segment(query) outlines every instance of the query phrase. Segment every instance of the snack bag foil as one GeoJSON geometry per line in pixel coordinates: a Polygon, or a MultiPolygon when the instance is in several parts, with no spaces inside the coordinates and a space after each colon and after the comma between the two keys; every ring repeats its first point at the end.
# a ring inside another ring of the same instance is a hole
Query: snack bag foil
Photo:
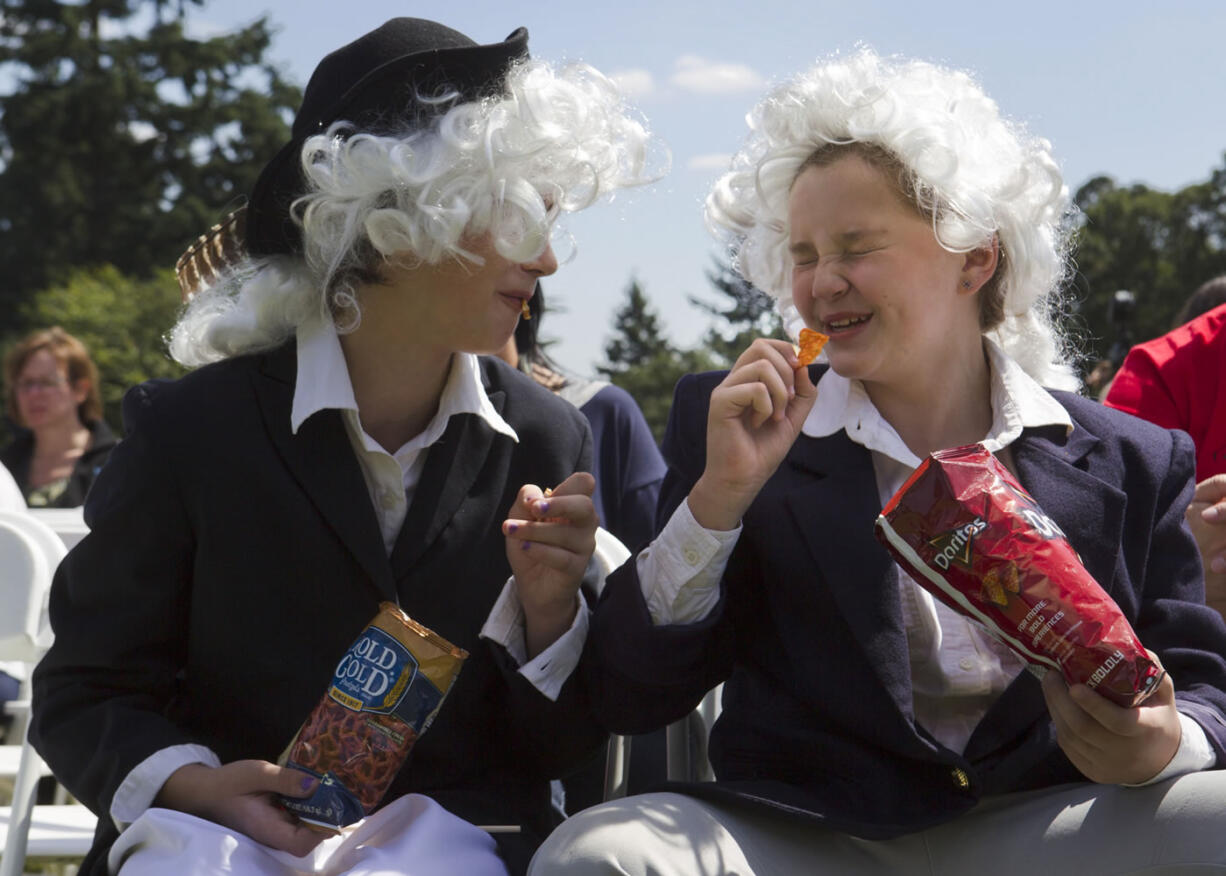
{"type": "Polygon", "coordinates": [[[1090,575],[1063,534],[1007,470],[982,444],[935,452],[921,464],[883,510],[876,523],[876,536],[914,580],[956,611],[976,621],[1029,662],[1031,670],[1040,676],[1048,669],[1058,669],[1069,683],[1083,683],[1120,706],[1135,706],[1156,690],[1162,673],[1149,657],[1116,604],[1090,575]]]}
{"type": "Polygon", "coordinates": [[[310,826],[331,832],[361,819],[379,803],[418,738],[429,727],[468,654],[410,618],[393,603],[384,601],[375,617],[340,660],[330,686],[289,746],[281,762],[320,779],[320,784],[309,798],[280,797],[282,805],[310,826]]]}

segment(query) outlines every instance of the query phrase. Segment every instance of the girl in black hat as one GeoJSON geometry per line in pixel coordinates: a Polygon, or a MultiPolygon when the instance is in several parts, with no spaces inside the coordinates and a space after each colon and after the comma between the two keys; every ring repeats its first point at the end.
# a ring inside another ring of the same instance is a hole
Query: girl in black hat
{"type": "Polygon", "coordinates": [[[60,566],[51,600],[56,642],[37,672],[31,738],[67,787],[100,815],[98,839],[83,872],[166,872],[166,855],[200,869],[260,873],[517,872],[551,825],[548,782],[589,759],[606,737],[588,715],[578,665],[588,614],[580,588],[593,548],[591,437],[578,411],[492,356],[511,335],[539,279],[558,267],[549,243],[553,220],[619,187],[645,182],[646,131],[626,113],[611,83],[589,68],[556,69],[526,57],[526,30],[486,46],[431,21],[395,19],[323,59],[308,84],[290,143],[266,166],[245,209],[188,252],[179,269],[190,302],[170,338],[175,358],[200,368],[179,382],[136,387],[124,401],[128,439],[94,487],[86,512],[92,531],[60,566]],[[337,660],[386,599],[470,654],[456,683],[378,810],[354,835],[324,841],[279,807],[276,795],[306,796],[314,780],[274,764],[330,681],[337,660]],[[508,826],[495,841],[472,824],[508,826]]]}

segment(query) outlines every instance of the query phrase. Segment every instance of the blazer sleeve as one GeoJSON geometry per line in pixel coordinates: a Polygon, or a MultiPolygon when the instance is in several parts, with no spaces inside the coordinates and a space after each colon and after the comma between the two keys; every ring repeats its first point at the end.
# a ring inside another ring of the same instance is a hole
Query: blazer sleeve
{"type": "MultiPolygon", "coordinates": [[[[535,774],[559,777],[571,771],[595,752],[607,740],[607,732],[594,718],[590,708],[581,661],[562,687],[556,700],[549,699],[519,672],[519,665],[501,645],[485,640],[507,688],[507,711],[502,720],[502,731],[509,739],[509,746],[535,774]]],[[[568,405],[569,417],[564,425],[555,419],[547,427],[554,432],[555,447],[539,447],[536,441],[523,434],[524,442],[534,448],[533,452],[549,460],[556,468],[542,483],[559,483],[574,472],[592,470],[592,441],[590,427],[578,411],[568,405]]],[[[590,579],[595,566],[590,564],[581,595],[585,602],[594,601],[594,582],[590,579]]],[[[509,484],[512,490],[518,490],[519,484],[509,484]]]]}
{"type": "Polygon", "coordinates": [[[49,602],[54,644],[34,672],[31,740],[61,782],[96,813],[108,812],[114,793],[130,771],[151,754],[172,744],[197,743],[168,717],[175,697],[177,671],[185,662],[183,630],[187,628],[187,588],[193,553],[191,530],[177,490],[169,454],[174,452],[153,412],[154,400],[148,386],[131,389],[123,406],[130,436],[116,447],[90,492],[85,513],[91,531],[72,549],[57,569],[49,602]]]}
{"type": "MultiPolygon", "coordinates": [[[[593,615],[584,664],[595,711],[604,724],[617,733],[645,733],[681,718],[695,707],[707,691],[726,679],[732,670],[734,633],[730,612],[726,611],[728,579],[733,575],[743,546],[738,545],[724,578],[720,600],[709,616],[698,623],[653,626],[637,572],[637,554],[609,577],[593,615]]],[[[662,449],[667,467],[658,504],[655,529],[657,534],[688,494],[705,467],[706,425],[710,392],[722,377],[719,373],[683,376],[676,388],[662,449]]]]}

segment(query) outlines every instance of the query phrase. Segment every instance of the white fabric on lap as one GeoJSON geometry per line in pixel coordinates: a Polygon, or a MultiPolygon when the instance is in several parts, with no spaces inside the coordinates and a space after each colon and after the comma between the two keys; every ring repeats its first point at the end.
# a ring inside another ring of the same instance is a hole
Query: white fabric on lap
{"type": "Polygon", "coordinates": [[[326,839],[310,854],[301,858],[270,849],[241,834],[213,823],[178,811],[158,808],[149,809],[123,832],[110,851],[108,862],[110,872],[122,876],[210,876],[221,872],[243,876],[425,876],[508,876],[490,834],[448,812],[428,797],[412,793],[396,800],[339,835],[326,839]]]}

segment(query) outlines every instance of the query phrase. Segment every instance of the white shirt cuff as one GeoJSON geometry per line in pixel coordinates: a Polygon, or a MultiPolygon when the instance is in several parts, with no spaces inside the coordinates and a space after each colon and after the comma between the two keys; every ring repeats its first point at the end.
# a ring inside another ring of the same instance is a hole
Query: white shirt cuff
{"type": "Polygon", "coordinates": [[[481,630],[480,636],[503,646],[519,666],[519,673],[551,701],[556,701],[563,686],[577,665],[588,633],[589,611],[583,599],[579,598],[579,608],[570,628],[532,660],[528,662],[525,638],[525,616],[511,576],[507,582],[481,630]]]}
{"type": "Polygon", "coordinates": [[[193,744],[181,744],[162,749],[149,756],[130,772],[112,798],[110,814],[118,829],[122,831],[152,806],[155,797],[169,777],[178,769],[189,764],[199,763],[214,768],[222,766],[220,760],[215,753],[205,746],[193,744]]]}
{"type": "Polygon", "coordinates": [[[1164,768],[1157,775],[1145,782],[1134,784],[1127,787],[1142,787],[1194,772],[1198,772],[1214,766],[1216,759],[1216,755],[1203,729],[1197,721],[1181,712],[1179,716],[1182,732],[1180,744],[1175,754],[1164,768]]]}
{"type": "Polygon", "coordinates": [[[635,560],[644,597],[653,622],[656,626],[699,622],[706,618],[718,602],[720,595],[719,584],[731,553],[741,533],[741,527],[728,531],[704,529],[693,517],[687,502],[682,501],[659,535],[635,560]]]}

